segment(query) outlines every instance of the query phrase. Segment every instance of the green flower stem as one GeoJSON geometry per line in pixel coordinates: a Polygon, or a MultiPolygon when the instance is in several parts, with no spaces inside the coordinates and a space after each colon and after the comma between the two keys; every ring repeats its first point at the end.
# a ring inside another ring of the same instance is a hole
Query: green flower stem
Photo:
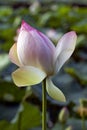
{"type": "Polygon", "coordinates": [[[22,116],[22,112],[20,112],[18,122],[18,130],[21,130],[21,124],[22,116]]]}
{"type": "Polygon", "coordinates": [[[65,130],[65,123],[62,123],[61,125],[62,129],[60,130],[65,130]]]}
{"type": "Polygon", "coordinates": [[[46,98],[46,79],[44,79],[42,85],[42,130],[46,130],[46,107],[47,103],[46,98]]]}

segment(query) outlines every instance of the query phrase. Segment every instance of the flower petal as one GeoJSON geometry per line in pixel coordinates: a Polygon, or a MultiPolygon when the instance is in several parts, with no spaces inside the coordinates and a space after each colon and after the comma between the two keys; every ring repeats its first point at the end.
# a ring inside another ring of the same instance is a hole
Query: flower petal
{"type": "Polygon", "coordinates": [[[54,57],[55,59],[54,60],[55,68],[55,72],[58,72],[59,70],[66,61],[66,60],[70,59],[69,58],[72,54],[75,48],[77,37],[76,33],[73,31],[66,33],[59,41],[57,45],[54,57]]]}
{"type": "Polygon", "coordinates": [[[64,94],[62,93],[60,89],[55,86],[52,82],[50,78],[47,78],[46,83],[46,89],[48,93],[53,99],[64,102],[66,101],[64,94]]]}
{"type": "Polygon", "coordinates": [[[17,52],[19,59],[21,63],[22,64],[26,66],[33,66],[35,67],[43,70],[49,75],[53,73],[53,59],[54,55],[55,47],[51,41],[43,34],[37,30],[33,28],[29,25],[27,23],[23,22],[22,24],[18,38],[17,45],[17,52]]]}
{"type": "Polygon", "coordinates": [[[46,74],[44,72],[37,68],[30,66],[25,66],[23,67],[22,67],[18,69],[14,72],[12,74],[12,79],[13,77],[14,83],[18,86],[23,86],[34,85],[40,83],[46,76],[46,74]]]}
{"type": "Polygon", "coordinates": [[[19,66],[21,66],[21,64],[18,58],[17,53],[17,44],[15,43],[11,48],[9,53],[9,57],[12,62],[19,66]]]}

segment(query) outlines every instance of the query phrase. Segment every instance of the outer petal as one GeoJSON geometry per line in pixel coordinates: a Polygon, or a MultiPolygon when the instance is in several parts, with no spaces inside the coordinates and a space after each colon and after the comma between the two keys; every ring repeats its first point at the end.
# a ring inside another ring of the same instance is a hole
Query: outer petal
{"type": "Polygon", "coordinates": [[[18,39],[17,46],[17,53],[20,60],[23,65],[30,66],[34,66],[41,69],[45,71],[48,75],[53,73],[53,59],[55,48],[51,41],[43,34],[35,29],[28,25],[27,23],[23,22],[18,39]]]}
{"type": "Polygon", "coordinates": [[[66,101],[64,94],[62,93],[60,89],[55,86],[52,82],[50,78],[47,78],[46,85],[46,89],[48,93],[53,99],[64,102],[66,101]]]}
{"type": "Polygon", "coordinates": [[[34,85],[40,83],[46,76],[46,74],[42,71],[34,67],[30,66],[25,66],[23,67],[22,67],[18,69],[14,72],[12,73],[12,77],[14,81],[14,83],[18,86],[23,86],[34,85]]]}
{"type": "Polygon", "coordinates": [[[58,72],[59,70],[66,61],[66,60],[70,59],[69,58],[72,54],[75,48],[77,37],[76,33],[73,31],[66,33],[59,41],[57,45],[54,57],[55,59],[54,60],[55,68],[55,72],[58,72]]]}
{"type": "Polygon", "coordinates": [[[18,58],[17,53],[17,44],[15,43],[11,48],[9,53],[9,57],[12,62],[19,66],[21,66],[21,64],[18,58]]]}

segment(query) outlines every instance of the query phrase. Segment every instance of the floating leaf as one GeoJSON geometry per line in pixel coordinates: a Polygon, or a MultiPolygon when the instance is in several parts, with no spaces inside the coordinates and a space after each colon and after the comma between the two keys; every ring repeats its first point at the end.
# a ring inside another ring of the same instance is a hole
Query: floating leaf
{"type": "Polygon", "coordinates": [[[14,85],[13,83],[9,82],[2,81],[1,83],[0,81],[0,100],[12,102],[16,101],[17,102],[21,101],[25,93],[25,90],[23,89],[21,89],[14,85]]]}
{"type": "Polygon", "coordinates": [[[77,69],[71,68],[65,68],[65,71],[73,77],[82,85],[87,85],[87,75],[85,75],[76,70],[77,69]]]}
{"type": "Polygon", "coordinates": [[[22,105],[21,103],[19,110],[14,119],[16,121],[14,123],[18,124],[18,123],[20,119],[21,125],[21,130],[27,130],[28,128],[32,128],[40,125],[41,123],[41,115],[39,109],[37,107],[30,104],[26,102],[25,101],[22,105]]]}
{"type": "Polygon", "coordinates": [[[9,58],[7,54],[0,54],[0,71],[4,69],[10,62],[9,58]]]}

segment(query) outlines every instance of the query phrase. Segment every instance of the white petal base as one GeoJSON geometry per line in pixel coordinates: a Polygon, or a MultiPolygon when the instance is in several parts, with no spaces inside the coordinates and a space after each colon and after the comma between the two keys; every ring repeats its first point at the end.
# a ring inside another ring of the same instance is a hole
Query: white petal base
{"type": "Polygon", "coordinates": [[[18,58],[17,53],[17,44],[15,43],[11,48],[9,53],[9,57],[11,61],[15,64],[19,66],[21,66],[21,64],[18,58]]]}
{"type": "Polygon", "coordinates": [[[32,66],[25,66],[23,67],[22,67],[18,69],[14,72],[12,73],[12,77],[15,84],[20,87],[24,86],[33,85],[40,83],[46,76],[46,73],[39,69],[32,66]]]}
{"type": "Polygon", "coordinates": [[[65,102],[66,100],[64,95],[61,91],[61,90],[56,87],[52,82],[50,78],[47,78],[46,83],[46,89],[49,95],[50,96],[54,99],[61,102],[65,102]]]}

